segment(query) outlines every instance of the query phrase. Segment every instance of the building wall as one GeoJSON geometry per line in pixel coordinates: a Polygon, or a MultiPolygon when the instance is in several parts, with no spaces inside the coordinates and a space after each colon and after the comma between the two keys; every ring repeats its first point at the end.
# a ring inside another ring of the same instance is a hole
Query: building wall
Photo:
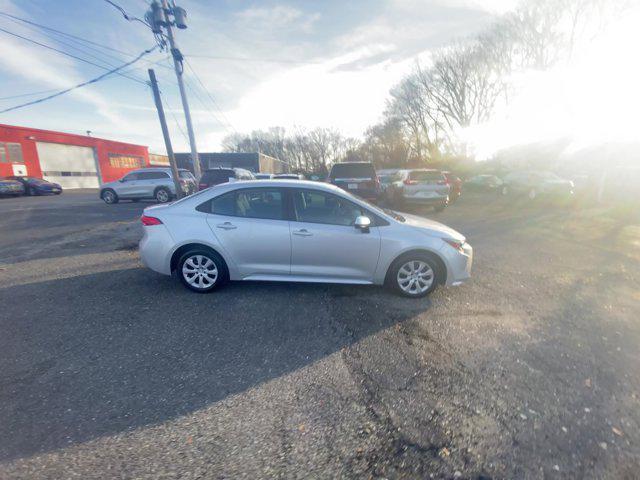
{"type": "MultiPolygon", "coordinates": [[[[102,183],[118,179],[132,169],[149,166],[149,160],[148,147],[102,139],[94,137],[5,125],[0,124],[0,144],[19,143],[22,148],[23,163],[26,167],[28,176],[42,177],[36,146],[36,142],[46,142],[89,147],[95,150],[99,171],[100,179],[102,183]]],[[[13,158],[5,158],[3,162],[0,153],[0,176],[13,175],[12,163],[19,163],[13,158]]]]}

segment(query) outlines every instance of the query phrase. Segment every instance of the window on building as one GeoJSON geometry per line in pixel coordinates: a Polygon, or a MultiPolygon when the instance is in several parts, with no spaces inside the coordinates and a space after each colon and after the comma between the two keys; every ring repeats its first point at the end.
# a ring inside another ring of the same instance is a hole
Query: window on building
{"type": "Polygon", "coordinates": [[[137,156],[118,154],[108,154],[110,167],[119,168],[140,168],[145,166],[143,157],[137,156]]]}
{"type": "Polygon", "coordinates": [[[9,156],[9,160],[14,163],[24,163],[23,155],[22,151],[22,147],[20,143],[11,143],[7,142],[6,145],[9,156]]]}
{"type": "Polygon", "coordinates": [[[0,142],[0,163],[7,163],[8,161],[6,150],[6,147],[4,143],[0,142]]]}

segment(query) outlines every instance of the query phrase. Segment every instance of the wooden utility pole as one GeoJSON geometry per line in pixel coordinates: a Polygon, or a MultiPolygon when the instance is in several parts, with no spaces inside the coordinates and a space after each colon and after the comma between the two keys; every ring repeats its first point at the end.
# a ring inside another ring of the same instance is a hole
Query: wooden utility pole
{"type": "Polygon", "coordinates": [[[148,72],[153,93],[155,105],[157,109],[163,135],[166,149],[170,164],[177,198],[182,198],[183,194],[180,183],[179,174],[174,155],[162,103],[154,70],[148,68],[148,72]]]}

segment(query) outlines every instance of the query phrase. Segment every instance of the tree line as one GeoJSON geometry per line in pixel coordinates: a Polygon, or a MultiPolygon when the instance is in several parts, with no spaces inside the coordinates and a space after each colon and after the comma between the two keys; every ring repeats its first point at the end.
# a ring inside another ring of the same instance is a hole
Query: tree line
{"type": "Polygon", "coordinates": [[[381,121],[367,129],[362,139],[349,138],[332,128],[300,129],[288,133],[281,127],[255,131],[250,134],[235,134],[224,138],[223,145],[224,150],[240,152],[257,151],[288,161],[294,171],[324,173],[331,164],[340,161],[372,161],[379,167],[391,167],[437,165],[468,157],[467,146],[461,141],[460,132],[469,127],[489,121],[499,106],[507,105],[517,89],[514,80],[519,72],[548,69],[560,62],[570,60],[578,42],[595,35],[604,28],[604,19],[621,12],[632,3],[626,0],[534,0],[524,2],[515,10],[504,15],[489,28],[475,36],[458,41],[435,52],[426,65],[418,63],[391,91],[381,121]]]}

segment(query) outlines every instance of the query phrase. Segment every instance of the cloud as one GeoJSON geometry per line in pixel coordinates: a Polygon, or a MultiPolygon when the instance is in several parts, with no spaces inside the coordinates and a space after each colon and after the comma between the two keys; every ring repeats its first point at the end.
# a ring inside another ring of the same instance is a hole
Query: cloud
{"type": "Polygon", "coordinates": [[[286,5],[277,5],[272,7],[258,7],[254,6],[238,12],[235,15],[239,21],[241,27],[250,28],[257,30],[263,30],[281,31],[288,28],[289,32],[297,30],[305,32],[311,32],[315,23],[319,20],[321,14],[315,13],[308,14],[297,8],[286,5]]]}

